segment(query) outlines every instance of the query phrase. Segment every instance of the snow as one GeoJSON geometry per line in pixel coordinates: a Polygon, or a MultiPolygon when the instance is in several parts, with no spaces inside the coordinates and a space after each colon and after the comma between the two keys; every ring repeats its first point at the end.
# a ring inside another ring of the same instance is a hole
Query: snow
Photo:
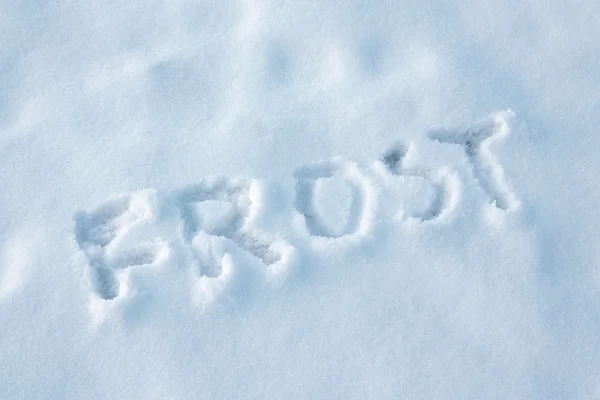
{"type": "Polygon", "coordinates": [[[0,399],[219,399],[439,398],[448,399],[600,399],[600,224],[600,165],[598,136],[600,95],[600,5],[596,2],[477,1],[369,2],[232,1],[62,2],[0,2],[0,377],[0,399]]]}

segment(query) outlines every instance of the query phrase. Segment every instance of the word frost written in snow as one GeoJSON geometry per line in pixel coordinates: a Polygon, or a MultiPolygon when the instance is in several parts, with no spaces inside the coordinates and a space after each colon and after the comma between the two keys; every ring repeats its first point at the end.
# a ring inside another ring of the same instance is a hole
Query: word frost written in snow
{"type": "MultiPolygon", "coordinates": [[[[263,282],[277,285],[284,281],[294,269],[297,247],[282,238],[260,231],[255,222],[265,203],[265,183],[258,180],[230,179],[204,179],[198,184],[164,194],[150,189],[114,196],[91,211],[80,211],[75,214],[75,237],[80,249],[86,255],[93,296],[93,308],[103,316],[108,305],[117,306],[136,294],[145,281],[176,253],[178,261],[187,264],[194,277],[193,292],[196,303],[205,307],[238,281],[242,273],[237,264],[242,264],[263,282]]],[[[369,168],[362,168],[354,162],[339,158],[298,168],[293,175],[296,181],[294,204],[294,227],[313,242],[313,249],[335,245],[348,246],[369,234],[374,221],[383,219],[375,217],[377,199],[387,199],[385,189],[401,178],[429,185],[429,194],[418,210],[410,210],[403,204],[389,215],[397,220],[418,223],[439,223],[450,220],[460,201],[461,184],[457,173],[449,168],[416,170],[405,167],[405,159],[415,146],[399,144],[390,148],[369,168]],[[349,200],[345,220],[341,226],[333,226],[319,208],[317,193],[322,182],[329,179],[340,179],[346,187],[349,200]]],[[[495,208],[505,212],[519,209],[520,203],[506,181],[503,168],[490,150],[491,142],[507,137],[513,112],[505,111],[494,114],[480,122],[464,129],[430,131],[429,138],[439,143],[462,146],[477,180],[495,208]]]]}

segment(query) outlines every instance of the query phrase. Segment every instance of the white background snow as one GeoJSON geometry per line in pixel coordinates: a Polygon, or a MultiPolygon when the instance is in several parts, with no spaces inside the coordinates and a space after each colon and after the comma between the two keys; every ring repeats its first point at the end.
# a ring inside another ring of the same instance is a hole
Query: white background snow
{"type": "Polygon", "coordinates": [[[596,1],[295,1],[0,1],[0,399],[600,399],[600,64],[600,4],[596,1]],[[465,132],[495,134],[471,155],[460,145],[433,140],[442,136],[463,140],[465,132]],[[406,151],[395,172],[387,169],[382,157],[395,149],[406,151]],[[102,281],[98,268],[112,275],[102,281]]]}

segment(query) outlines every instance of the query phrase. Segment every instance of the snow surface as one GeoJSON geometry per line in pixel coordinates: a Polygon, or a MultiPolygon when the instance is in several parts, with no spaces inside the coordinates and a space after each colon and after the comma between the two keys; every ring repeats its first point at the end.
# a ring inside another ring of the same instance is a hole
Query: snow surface
{"type": "Polygon", "coordinates": [[[600,149],[600,4],[596,1],[312,1],[24,1],[0,1],[0,399],[600,399],[600,149]]]}

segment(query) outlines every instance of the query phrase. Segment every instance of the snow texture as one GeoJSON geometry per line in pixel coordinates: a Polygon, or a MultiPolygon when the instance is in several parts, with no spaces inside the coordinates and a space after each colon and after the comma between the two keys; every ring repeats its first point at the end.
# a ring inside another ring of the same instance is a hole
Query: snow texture
{"type": "Polygon", "coordinates": [[[0,3],[0,379],[1,399],[600,399],[600,214],[594,211],[600,202],[600,113],[600,2],[589,0],[572,3],[504,0],[468,2],[271,1],[267,0],[142,2],[34,1],[0,3]]]}

